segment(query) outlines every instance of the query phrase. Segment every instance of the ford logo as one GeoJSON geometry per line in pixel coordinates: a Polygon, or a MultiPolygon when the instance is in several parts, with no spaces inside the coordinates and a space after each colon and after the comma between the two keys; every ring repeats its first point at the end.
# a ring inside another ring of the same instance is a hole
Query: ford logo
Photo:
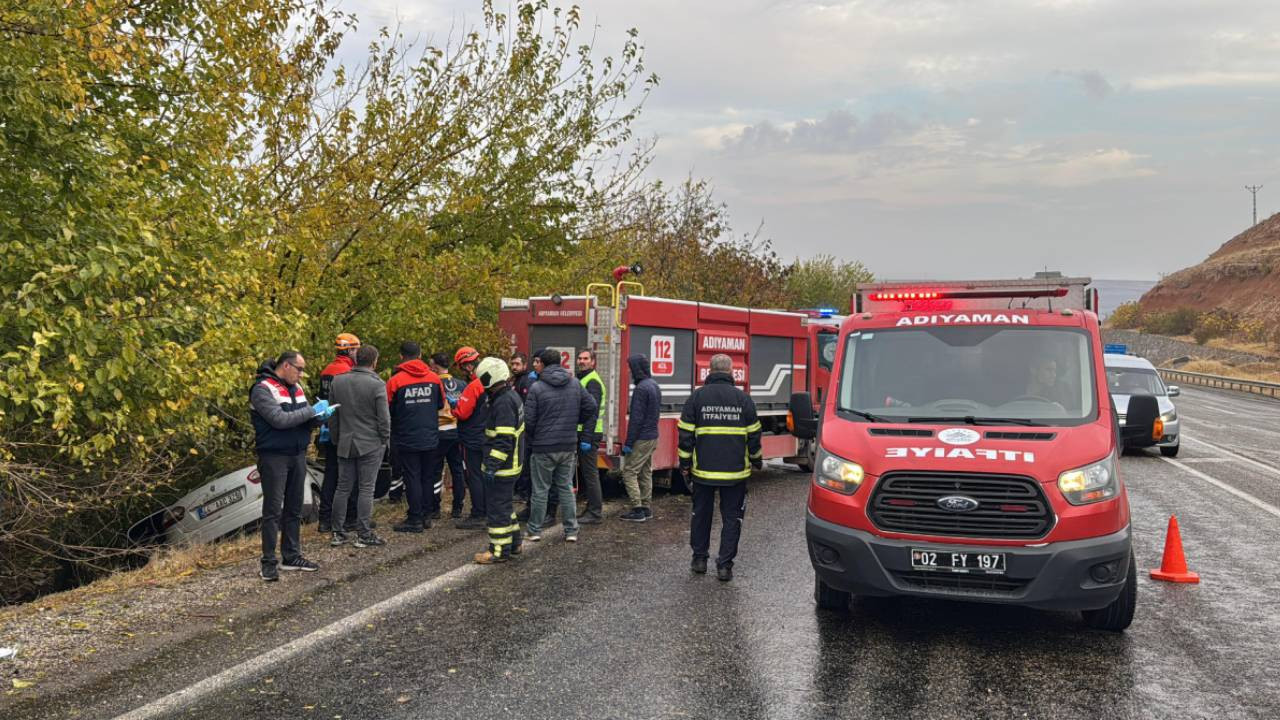
{"type": "Polygon", "coordinates": [[[953,495],[940,498],[936,501],[936,505],[942,510],[950,512],[967,512],[975,510],[979,507],[979,502],[972,498],[965,496],[953,495]]]}

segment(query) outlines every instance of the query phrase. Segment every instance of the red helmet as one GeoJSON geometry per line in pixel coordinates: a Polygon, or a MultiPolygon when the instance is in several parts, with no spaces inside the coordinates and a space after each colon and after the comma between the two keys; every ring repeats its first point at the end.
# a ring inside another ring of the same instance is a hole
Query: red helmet
{"type": "Polygon", "coordinates": [[[454,362],[458,365],[463,365],[469,363],[478,361],[480,357],[479,353],[473,348],[469,346],[463,346],[455,353],[454,362]]]}
{"type": "Polygon", "coordinates": [[[342,333],[337,336],[335,340],[335,350],[339,352],[357,349],[361,347],[361,342],[359,338],[353,334],[349,333],[342,333]]]}

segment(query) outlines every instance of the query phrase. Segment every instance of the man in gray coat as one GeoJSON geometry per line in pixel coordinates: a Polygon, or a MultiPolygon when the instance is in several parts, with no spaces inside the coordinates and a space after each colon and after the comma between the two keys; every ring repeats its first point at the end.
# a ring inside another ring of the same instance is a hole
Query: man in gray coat
{"type": "Polygon", "coordinates": [[[331,546],[343,545],[348,539],[342,529],[346,519],[336,517],[346,512],[348,498],[353,491],[357,492],[357,536],[352,545],[359,548],[386,544],[372,531],[371,521],[373,494],[377,475],[390,440],[390,416],[385,384],[375,371],[379,351],[373,345],[364,345],[357,351],[356,365],[352,370],[334,378],[330,393],[330,401],[337,407],[336,420],[329,423],[339,459],[339,482],[334,496],[331,546]]]}

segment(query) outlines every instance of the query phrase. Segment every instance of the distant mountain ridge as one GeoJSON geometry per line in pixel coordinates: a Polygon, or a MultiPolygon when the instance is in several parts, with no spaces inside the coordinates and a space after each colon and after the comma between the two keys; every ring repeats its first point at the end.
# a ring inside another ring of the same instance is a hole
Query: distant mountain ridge
{"type": "Polygon", "coordinates": [[[1201,311],[1223,308],[1245,316],[1262,317],[1273,320],[1280,311],[1280,212],[1229,240],[1202,262],[1167,276],[1141,297],[1141,304],[1146,311],[1170,310],[1182,307],[1189,307],[1201,311]]]}

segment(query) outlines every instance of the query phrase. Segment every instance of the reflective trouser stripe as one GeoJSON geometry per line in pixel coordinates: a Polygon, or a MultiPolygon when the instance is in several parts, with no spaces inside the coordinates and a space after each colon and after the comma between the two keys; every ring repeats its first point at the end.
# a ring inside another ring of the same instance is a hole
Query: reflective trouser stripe
{"type": "Polygon", "coordinates": [[[682,430],[684,430],[692,432],[697,430],[697,426],[693,424],[684,422],[683,420],[678,421],[677,427],[682,430]]]}
{"type": "Polygon", "coordinates": [[[504,461],[510,457],[508,453],[500,451],[496,449],[490,449],[490,456],[499,460],[504,461]]]}
{"type": "Polygon", "coordinates": [[[692,452],[682,450],[678,449],[677,451],[678,457],[683,458],[692,458],[692,452]]]}

